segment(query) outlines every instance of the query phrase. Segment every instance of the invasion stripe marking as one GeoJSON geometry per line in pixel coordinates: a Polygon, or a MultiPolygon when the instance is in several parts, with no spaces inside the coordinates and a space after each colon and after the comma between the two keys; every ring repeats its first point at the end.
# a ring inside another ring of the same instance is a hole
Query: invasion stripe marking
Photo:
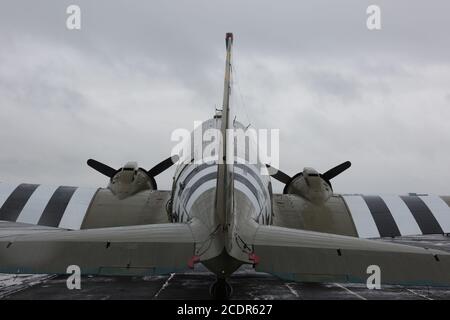
{"type": "Polygon", "coordinates": [[[48,203],[41,217],[38,222],[39,225],[54,227],[58,227],[59,224],[67,207],[70,200],[77,188],[73,187],[61,186],[55,192],[48,203]]]}
{"type": "Polygon", "coordinates": [[[400,231],[401,235],[421,235],[422,232],[417,223],[411,212],[403,200],[399,196],[395,195],[384,195],[380,197],[382,198],[389,209],[400,231]]]}
{"type": "Polygon", "coordinates": [[[236,169],[238,169],[242,171],[242,175],[245,177],[247,174],[251,176],[256,182],[259,186],[263,193],[263,196],[270,199],[270,194],[271,193],[267,194],[268,190],[269,189],[264,186],[264,184],[262,180],[262,176],[256,174],[254,170],[248,165],[239,164],[235,164],[235,172],[237,171],[236,169]]]}
{"type": "Polygon", "coordinates": [[[262,205],[259,203],[257,198],[256,198],[251,190],[249,190],[248,185],[245,184],[239,181],[235,181],[235,186],[234,184],[235,189],[243,193],[246,197],[252,204],[255,209],[257,216],[262,210],[262,205]]]}
{"type": "Polygon", "coordinates": [[[395,237],[401,235],[398,227],[391,213],[383,200],[378,196],[363,196],[363,198],[367,204],[375,222],[378,229],[381,237],[395,237]]]}
{"type": "Polygon", "coordinates": [[[412,214],[416,220],[423,234],[440,234],[444,233],[442,229],[430,210],[422,200],[422,199],[417,196],[401,196],[402,200],[406,203],[412,214]]]}
{"type": "Polygon", "coordinates": [[[193,182],[191,186],[186,186],[183,194],[181,199],[180,197],[181,202],[183,203],[189,200],[194,192],[203,184],[206,182],[217,178],[217,174],[216,172],[212,172],[198,178],[198,180],[193,180],[193,182]]]}
{"type": "Polygon", "coordinates": [[[59,224],[59,228],[63,228],[75,230],[79,230],[81,227],[85,216],[90,204],[98,189],[99,188],[78,188],[75,192],[71,198],[70,202],[68,204],[60,223],[59,224]]]}
{"type": "MultiPolygon", "coordinates": [[[[193,205],[198,198],[205,192],[216,187],[216,183],[217,179],[213,178],[213,179],[209,180],[202,184],[193,192],[185,206],[185,210],[190,211],[193,205]]],[[[251,201],[256,210],[261,210],[260,204],[251,190],[250,191],[247,185],[239,181],[235,181],[235,189],[245,194],[247,198],[251,201]]]]}
{"type": "MultiPolygon", "coordinates": [[[[192,180],[195,181],[190,187],[186,187],[186,191],[185,195],[182,200],[184,202],[185,200],[190,198],[193,192],[200,186],[207,181],[218,178],[217,177],[217,172],[211,172],[213,173],[206,174],[198,179],[199,180],[192,180]]],[[[247,186],[253,193],[256,198],[260,201],[260,198],[257,191],[256,187],[248,180],[237,173],[234,174],[234,179],[241,182],[247,186]]]]}
{"type": "Polygon", "coordinates": [[[18,184],[12,184],[4,183],[0,183],[0,208],[8,198],[13,191],[17,188],[18,184]]]}
{"type": "Polygon", "coordinates": [[[258,195],[261,191],[261,197],[257,197],[258,202],[262,202],[258,207],[261,208],[257,218],[259,220],[260,215],[263,215],[263,221],[265,215],[263,213],[272,212],[272,206],[270,188],[270,181],[265,182],[267,187],[264,187],[263,180],[264,176],[258,176],[251,168],[251,166],[247,166],[239,167],[236,164],[234,168],[235,175],[241,175],[239,176],[244,177],[258,190],[258,195]]]}
{"type": "MultiPolygon", "coordinates": [[[[235,182],[239,182],[241,183],[245,186],[251,191],[258,203],[262,203],[265,202],[261,198],[255,186],[251,181],[244,177],[240,175],[235,173],[234,176],[234,178],[235,182]]],[[[262,204],[259,205],[262,206],[262,204]]]]}
{"type": "MultiPolygon", "coordinates": [[[[211,171],[217,171],[217,166],[213,164],[203,163],[204,164],[196,165],[191,165],[193,166],[192,170],[191,168],[187,168],[187,170],[189,170],[185,178],[183,177],[184,173],[180,174],[178,180],[183,182],[184,185],[187,186],[192,178],[198,174],[201,171],[211,168],[208,172],[211,171]]],[[[182,193],[182,189],[180,187],[178,194],[179,197],[182,193]]]]}
{"type": "Polygon", "coordinates": [[[420,198],[427,206],[431,211],[438,222],[442,229],[446,233],[450,233],[450,208],[439,196],[433,195],[426,196],[419,196],[420,198]]]}
{"type": "Polygon", "coordinates": [[[36,190],[31,196],[17,219],[17,222],[33,224],[37,224],[43,212],[51,197],[54,193],[58,186],[52,186],[40,185],[36,190]]]}
{"type": "MultiPolygon", "coordinates": [[[[199,165],[193,165],[192,164],[193,168],[185,169],[188,170],[184,173],[181,173],[178,180],[183,182],[184,185],[187,186],[192,178],[193,178],[195,175],[196,179],[200,172],[213,172],[211,171],[217,172],[217,164],[204,163],[199,165]]],[[[239,168],[244,174],[244,176],[247,174],[251,175],[259,185],[263,193],[266,189],[261,179],[262,177],[257,174],[251,165],[246,165],[238,163],[235,163],[235,168],[239,168]]],[[[182,191],[180,188],[178,193],[180,196],[182,191]]]]}
{"type": "Polygon", "coordinates": [[[366,203],[361,196],[350,196],[342,195],[349,209],[359,237],[362,238],[379,238],[380,234],[374,220],[372,215],[366,203]]]}
{"type": "Polygon", "coordinates": [[[184,208],[189,213],[191,209],[196,200],[204,193],[207,191],[216,187],[216,178],[213,179],[208,181],[207,181],[198,187],[192,194],[188,200],[184,208]]]}
{"type": "Polygon", "coordinates": [[[0,220],[13,221],[14,223],[17,219],[20,213],[33,193],[39,185],[33,184],[20,184],[10,195],[4,203],[0,209],[0,220]]]}

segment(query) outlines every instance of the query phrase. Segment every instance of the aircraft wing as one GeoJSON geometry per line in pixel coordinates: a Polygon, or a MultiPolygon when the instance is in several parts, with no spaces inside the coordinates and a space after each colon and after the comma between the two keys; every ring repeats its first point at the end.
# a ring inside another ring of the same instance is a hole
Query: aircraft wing
{"type": "Polygon", "coordinates": [[[392,195],[333,195],[324,205],[318,206],[313,204],[299,196],[288,194],[274,194],[273,198],[274,218],[274,225],[283,227],[352,236],[362,238],[376,238],[434,234],[445,234],[450,233],[450,197],[433,195],[408,195],[404,196],[392,195]]]}
{"type": "Polygon", "coordinates": [[[170,191],[146,190],[121,200],[114,196],[109,189],[101,188],[90,188],[66,186],[55,186],[23,183],[19,184],[0,183],[0,221],[6,221],[73,230],[99,228],[166,223],[170,222],[167,211],[166,206],[170,198],[170,191]]]}
{"type": "Polygon", "coordinates": [[[80,266],[82,274],[112,275],[145,275],[164,274],[187,269],[189,260],[194,255],[195,241],[191,224],[170,224],[162,224],[92,229],[74,231],[55,228],[32,227],[10,224],[0,230],[0,272],[7,273],[39,273],[64,274],[70,265],[80,266]]]}
{"type": "Polygon", "coordinates": [[[328,282],[360,282],[365,283],[370,274],[366,274],[369,265],[376,265],[380,267],[382,283],[387,284],[418,285],[435,285],[439,286],[450,285],[450,254],[446,252],[391,243],[380,240],[372,240],[300,230],[269,226],[259,226],[251,242],[259,261],[256,266],[256,270],[273,274],[281,278],[295,281],[328,282]]]}

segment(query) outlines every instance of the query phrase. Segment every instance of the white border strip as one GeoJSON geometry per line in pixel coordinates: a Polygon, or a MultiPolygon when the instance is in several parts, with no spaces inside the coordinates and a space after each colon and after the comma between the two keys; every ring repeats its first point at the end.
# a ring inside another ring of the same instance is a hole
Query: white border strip
{"type": "Polygon", "coordinates": [[[212,189],[216,187],[217,181],[216,179],[212,179],[207,181],[197,188],[191,195],[187,202],[185,207],[188,212],[189,213],[195,201],[205,192],[210,189],[212,189]]]}
{"type": "Polygon", "coordinates": [[[58,227],[67,229],[78,230],[80,229],[85,216],[87,212],[89,206],[98,188],[77,188],[68,204],[63,216],[60,222],[58,227]]]}
{"type": "Polygon", "coordinates": [[[395,195],[384,195],[380,196],[385,203],[389,210],[397,225],[402,236],[409,235],[421,235],[422,232],[414,217],[409,209],[403,200],[399,196],[395,195]]]}
{"type": "Polygon", "coordinates": [[[0,208],[1,208],[11,194],[19,185],[20,184],[12,184],[4,183],[0,183],[0,208]]]}
{"type": "Polygon", "coordinates": [[[355,225],[359,237],[364,238],[379,238],[380,236],[379,232],[371,213],[367,205],[362,196],[356,195],[358,196],[342,196],[344,199],[349,209],[355,225]]]}
{"type": "Polygon", "coordinates": [[[22,210],[16,221],[18,222],[32,224],[37,224],[42,214],[50,199],[58,187],[56,186],[52,186],[40,185],[33,193],[22,210]]]}
{"type": "Polygon", "coordinates": [[[238,190],[242,192],[250,201],[253,205],[257,213],[259,213],[262,209],[261,207],[263,204],[260,205],[257,200],[253,193],[246,185],[239,181],[234,181],[234,186],[235,190],[238,190]]]}
{"type": "Polygon", "coordinates": [[[430,195],[426,196],[418,196],[425,203],[432,213],[438,222],[445,234],[446,233],[450,233],[450,208],[445,201],[438,196],[434,195],[430,195]]]}

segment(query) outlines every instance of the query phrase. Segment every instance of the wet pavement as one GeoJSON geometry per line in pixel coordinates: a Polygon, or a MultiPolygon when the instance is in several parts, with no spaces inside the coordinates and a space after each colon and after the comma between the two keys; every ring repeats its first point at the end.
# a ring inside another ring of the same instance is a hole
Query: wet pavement
{"type": "MultiPolygon", "coordinates": [[[[0,298],[7,299],[24,299],[28,300],[55,299],[71,299],[94,300],[123,299],[143,300],[160,299],[174,299],[178,300],[195,299],[210,299],[209,288],[215,277],[199,264],[193,271],[173,274],[166,276],[140,277],[125,277],[87,276],[82,278],[80,290],[68,290],[66,284],[67,276],[30,275],[0,275],[0,298]]],[[[351,299],[362,300],[376,300],[380,299],[395,300],[450,300],[450,287],[420,287],[384,286],[379,290],[368,290],[364,284],[314,283],[297,283],[284,281],[268,274],[255,272],[251,267],[246,266],[237,271],[230,279],[230,283],[233,287],[233,299],[256,300],[269,300],[273,299],[290,300],[347,300],[351,299]]],[[[445,236],[425,236],[420,237],[410,237],[384,241],[391,241],[443,250],[450,251],[450,238],[445,236]]]]}

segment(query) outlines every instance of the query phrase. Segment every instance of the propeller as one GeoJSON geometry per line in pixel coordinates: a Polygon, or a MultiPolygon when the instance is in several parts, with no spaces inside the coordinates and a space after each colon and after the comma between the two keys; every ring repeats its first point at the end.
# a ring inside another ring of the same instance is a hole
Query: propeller
{"type": "Polygon", "coordinates": [[[349,161],[347,161],[343,163],[338,165],[322,174],[322,177],[326,180],[330,180],[349,168],[350,168],[351,164],[351,162],[349,161]]]}
{"type": "Polygon", "coordinates": [[[149,170],[147,172],[148,175],[152,177],[155,177],[169,168],[175,163],[179,160],[179,156],[175,155],[173,156],[168,158],[162,161],[149,170]]]}
{"type": "MultiPolygon", "coordinates": [[[[351,162],[350,161],[346,161],[330,169],[324,173],[319,175],[331,185],[329,181],[346,170],[351,166],[351,162]]],[[[272,172],[271,175],[273,177],[279,181],[287,185],[296,177],[303,173],[298,174],[292,177],[291,177],[285,173],[278,169],[276,169],[267,164],[266,167],[272,172]]]]}
{"type": "MultiPolygon", "coordinates": [[[[147,170],[143,169],[148,175],[152,179],[169,168],[179,160],[179,156],[175,155],[162,161],[147,171],[147,170]]],[[[93,159],[89,159],[87,162],[87,165],[106,176],[111,178],[121,169],[115,169],[105,164],[93,159]]]]}
{"type": "Polygon", "coordinates": [[[106,176],[110,178],[111,178],[119,171],[109,166],[98,161],[93,159],[89,159],[87,162],[87,165],[106,176]]]}
{"type": "Polygon", "coordinates": [[[277,180],[285,184],[287,184],[290,182],[291,178],[290,176],[278,169],[276,169],[267,164],[266,165],[266,166],[269,170],[270,177],[271,176],[277,180]]]}

